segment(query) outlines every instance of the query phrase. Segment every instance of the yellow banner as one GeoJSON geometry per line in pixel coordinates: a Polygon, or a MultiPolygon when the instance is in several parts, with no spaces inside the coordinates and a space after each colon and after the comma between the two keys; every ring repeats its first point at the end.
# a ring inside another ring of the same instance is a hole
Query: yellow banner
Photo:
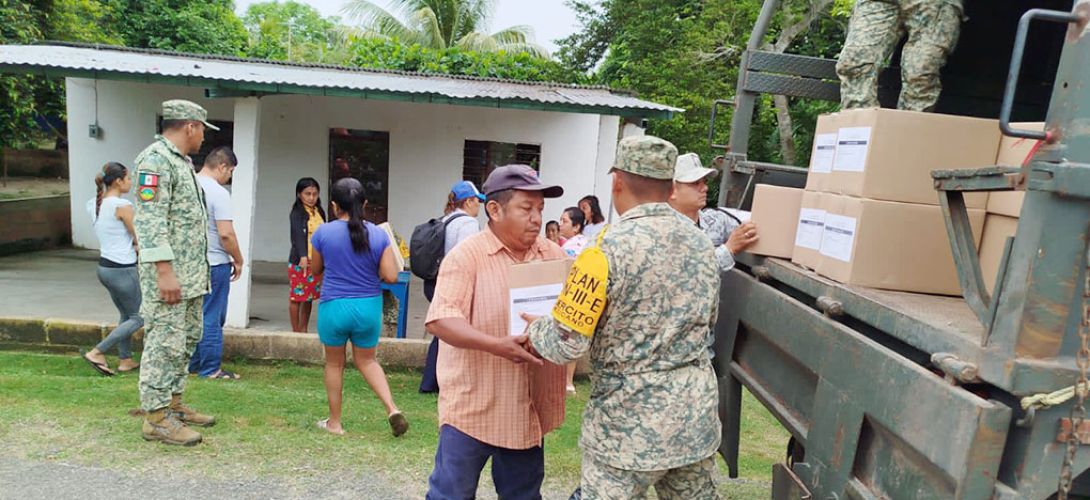
{"type": "Polygon", "coordinates": [[[606,306],[608,275],[608,262],[604,253],[596,246],[585,249],[578,257],[573,264],[552,312],[553,318],[566,327],[587,337],[592,337],[606,306]]]}

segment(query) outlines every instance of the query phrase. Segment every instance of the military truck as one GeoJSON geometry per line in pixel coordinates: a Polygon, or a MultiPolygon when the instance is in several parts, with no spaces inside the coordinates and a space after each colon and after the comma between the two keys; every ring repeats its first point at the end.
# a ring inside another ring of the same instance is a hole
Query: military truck
{"type": "MultiPolygon", "coordinates": [[[[1084,390],[1090,359],[1090,248],[1090,0],[1060,1],[966,0],[962,38],[943,73],[944,91],[936,112],[998,118],[1004,134],[1042,141],[1042,145],[1022,168],[966,164],[964,169],[932,172],[964,296],[946,297],[871,289],[837,283],[782,259],[740,254],[736,268],[724,273],[715,345],[723,435],[722,453],[733,477],[737,471],[743,387],[752,393],[792,435],[783,463],[773,467],[774,498],[1045,498],[1090,495],[1090,419],[1086,418],[1084,390]],[[1016,235],[1007,241],[993,294],[986,292],[964,201],[966,192],[1024,190],[1026,194],[1016,235]],[[1018,131],[1011,122],[1044,120],[1046,132],[1018,131]]],[[[755,183],[803,186],[806,169],[760,161],[746,156],[755,100],[761,92],[838,101],[839,90],[833,61],[759,51],[780,2],[766,0],[742,60],[731,120],[729,148],[718,161],[724,169],[720,206],[747,208],[755,183]]],[[[896,57],[880,79],[880,98],[886,107],[895,105],[899,76],[896,57]]]]}

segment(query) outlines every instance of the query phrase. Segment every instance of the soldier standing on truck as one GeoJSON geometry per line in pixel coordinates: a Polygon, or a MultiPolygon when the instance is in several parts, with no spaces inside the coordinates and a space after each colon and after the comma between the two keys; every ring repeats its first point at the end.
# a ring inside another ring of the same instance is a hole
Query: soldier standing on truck
{"type": "Polygon", "coordinates": [[[733,268],[735,264],[734,256],[754,245],[759,238],[757,226],[751,222],[743,223],[724,209],[716,207],[704,207],[707,203],[707,178],[717,173],[715,169],[702,167],[697,153],[687,153],[677,158],[673,180],[673,189],[669,202],[674,209],[694,222],[707,235],[715,249],[715,257],[722,271],[727,271],[733,268]]]}
{"type": "Polygon", "coordinates": [[[203,437],[188,426],[212,426],[215,422],[214,417],[200,414],[182,403],[189,360],[202,335],[202,303],[210,288],[209,268],[206,254],[208,221],[203,192],[197,181],[190,155],[200,150],[206,128],[219,129],[206,121],[208,113],[196,103],[183,100],[167,100],[162,105],[162,134],[136,158],[138,203],[135,208],[134,227],[141,246],[139,254],[139,274],[143,297],[142,314],[146,320],[143,355],[139,385],[141,406],[145,414],[142,433],[145,440],[189,446],[199,443],[203,437]]]}
{"type": "Polygon", "coordinates": [[[940,71],[957,43],[963,14],[963,0],[857,0],[849,24],[848,33],[836,69],[841,81],[841,105],[843,109],[878,107],[877,84],[880,67],[890,56],[903,34],[908,36],[901,56],[902,86],[898,104],[898,109],[927,112],[932,111],[939,97],[941,89],[940,71]]]}
{"type": "Polygon", "coordinates": [[[583,450],[581,492],[583,499],[617,499],[640,498],[654,485],[659,499],[703,499],[716,497],[714,456],[720,440],[716,381],[707,347],[718,308],[719,271],[709,239],[668,205],[677,151],[671,143],[655,137],[630,137],[620,141],[612,174],[612,194],[620,221],[599,233],[596,246],[585,249],[574,263],[551,317],[523,317],[531,322],[529,348],[551,362],[562,365],[573,361],[590,351],[592,393],[585,410],[580,443],[583,450]]]}

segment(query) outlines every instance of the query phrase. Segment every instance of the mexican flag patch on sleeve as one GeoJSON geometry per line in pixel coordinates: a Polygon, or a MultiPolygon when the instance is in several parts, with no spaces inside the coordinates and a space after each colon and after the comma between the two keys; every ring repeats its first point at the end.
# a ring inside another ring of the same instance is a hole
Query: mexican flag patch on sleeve
{"type": "Polygon", "coordinates": [[[145,202],[154,201],[157,197],[159,185],[159,174],[141,171],[138,174],[138,181],[137,196],[140,200],[145,202]]]}

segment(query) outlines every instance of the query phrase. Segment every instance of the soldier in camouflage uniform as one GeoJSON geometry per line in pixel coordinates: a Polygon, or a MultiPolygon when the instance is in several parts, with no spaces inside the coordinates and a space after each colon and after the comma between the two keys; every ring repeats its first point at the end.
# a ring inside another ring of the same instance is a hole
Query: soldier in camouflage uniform
{"type": "Polygon", "coordinates": [[[941,92],[940,70],[945,65],[947,57],[957,44],[963,12],[962,0],[858,0],[850,20],[848,34],[836,67],[841,83],[841,104],[843,109],[878,107],[877,83],[880,66],[886,62],[902,36],[907,32],[908,39],[903,49],[901,58],[902,86],[898,104],[898,109],[931,112],[941,92]]]}
{"type": "MultiPolygon", "coordinates": [[[[720,423],[717,413],[717,386],[707,347],[716,316],[720,278],[712,244],[700,230],[668,205],[677,151],[671,143],[647,135],[621,140],[613,170],[613,194],[620,221],[605,229],[598,246],[608,264],[605,306],[595,328],[588,336],[572,330],[553,317],[538,318],[528,329],[533,350],[545,359],[561,365],[576,360],[589,350],[592,369],[592,388],[583,419],[581,445],[583,450],[581,492],[583,499],[641,499],[653,485],[660,499],[704,499],[716,497],[714,454],[720,441],[720,423]]],[[[586,250],[573,266],[580,266],[586,250]]]]}
{"type": "Polygon", "coordinates": [[[168,100],[162,105],[163,133],[136,158],[137,180],[134,226],[141,248],[139,254],[139,271],[143,300],[141,313],[146,320],[139,388],[142,409],[146,412],[142,433],[145,439],[186,446],[201,442],[201,436],[188,425],[207,426],[215,424],[215,419],[192,410],[182,402],[189,360],[202,334],[202,301],[210,286],[207,256],[207,215],[203,193],[197,181],[190,155],[198,151],[203,141],[205,128],[218,129],[206,121],[207,112],[197,104],[182,100],[168,100]]]}

